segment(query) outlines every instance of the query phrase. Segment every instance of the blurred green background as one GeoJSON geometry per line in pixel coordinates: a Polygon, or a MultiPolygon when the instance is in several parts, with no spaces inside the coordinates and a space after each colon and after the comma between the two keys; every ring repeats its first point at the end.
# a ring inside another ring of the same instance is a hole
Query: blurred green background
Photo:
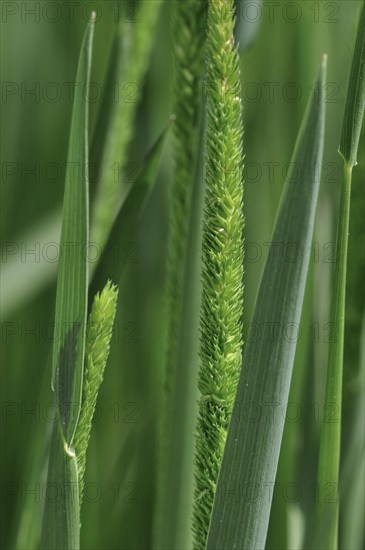
{"type": "MultiPolygon", "coordinates": [[[[139,21],[138,2],[108,0],[35,2],[2,1],[1,71],[2,89],[2,167],[1,196],[2,245],[1,286],[2,316],[2,445],[1,460],[3,516],[1,534],[1,548],[35,548],[42,515],[42,488],[45,484],[47,448],[53,411],[50,378],[51,323],[54,319],[56,261],[54,244],[59,240],[62,201],[72,105],[70,83],[74,82],[80,45],[90,12],[97,11],[89,123],[92,133],[105,89],[104,82],[117,18],[121,32],[133,32],[139,21]]],[[[237,37],[241,45],[245,140],[245,213],[246,217],[245,324],[249,322],[284,180],[304,109],[316,78],[322,53],[328,53],[327,116],[325,152],[313,252],[290,401],[298,404],[298,421],[286,422],[282,456],[277,479],[282,483],[299,483],[303,493],[296,503],[275,499],[267,548],[297,548],[305,544],[304,512],[313,508],[316,458],[327,358],[331,272],[335,257],[335,231],[342,172],[341,158],[337,154],[360,0],[271,2],[237,1],[237,37]]],[[[166,149],[157,183],[135,240],[134,253],[121,278],[115,336],[101,392],[88,456],[87,489],[82,515],[82,548],[108,548],[143,549],[150,548],[155,481],[157,411],[160,403],[165,334],[165,286],[168,222],[168,194],[173,165],[171,142],[166,149]]],[[[129,169],[133,171],[173,112],[173,40],[171,22],[174,0],[163,1],[143,86],[129,81],[114,84],[126,109],[136,101],[135,125],[128,156],[129,169]]],[[[359,378],[350,379],[350,401],[359,404],[343,432],[358,434],[346,441],[346,453],[357,440],[344,492],[352,490],[364,477],[363,370],[359,378]]],[[[353,514],[341,518],[341,548],[360,548],[363,543],[362,513],[365,499],[361,493],[353,514]]],[[[360,148],[360,167],[355,170],[353,184],[358,213],[364,210],[364,134],[360,148]]],[[[364,234],[350,233],[350,259],[356,257],[356,269],[364,263],[364,234]]],[[[364,293],[360,279],[354,307],[364,312],[364,293]]],[[[357,368],[359,349],[355,346],[349,370],[357,368]]],[[[356,232],[363,227],[364,216],[358,215],[356,232]]],[[[97,180],[90,183],[93,198],[97,180]]]]}

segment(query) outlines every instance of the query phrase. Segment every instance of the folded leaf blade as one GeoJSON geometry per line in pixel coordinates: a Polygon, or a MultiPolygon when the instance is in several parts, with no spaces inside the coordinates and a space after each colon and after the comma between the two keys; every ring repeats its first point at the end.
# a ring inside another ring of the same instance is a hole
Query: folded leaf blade
{"type": "Polygon", "coordinates": [[[88,166],[88,104],[84,92],[90,80],[91,59],[94,24],[93,18],[89,24],[82,44],[76,80],[79,85],[75,87],[75,92],[67,163],[60,248],[61,252],[58,269],[55,323],[55,340],[53,349],[52,372],[52,384],[59,406],[65,439],[70,446],[76,426],[81,404],[81,396],[87,305],[87,280],[88,276],[87,253],[89,234],[88,179],[86,167],[88,166]]]}

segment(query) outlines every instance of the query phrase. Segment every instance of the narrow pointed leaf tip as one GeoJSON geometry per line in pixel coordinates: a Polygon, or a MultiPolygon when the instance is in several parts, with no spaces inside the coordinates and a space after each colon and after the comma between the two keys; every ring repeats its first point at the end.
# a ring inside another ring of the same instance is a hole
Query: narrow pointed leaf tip
{"type": "Polygon", "coordinates": [[[363,4],[359,21],[355,46],[351,69],[342,131],[341,141],[339,151],[345,162],[352,169],[357,163],[357,156],[365,105],[365,4],[363,4]]]}
{"type": "Polygon", "coordinates": [[[324,87],[326,75],[326,64],[323,58],[320,75],[305,114],[292,159],[292,166],[301,166],[300,182],[289,174],[285,185],[272,239],[272,245],[263,275],[246,344],[241,372],[216,492],[207,543],[207,550],[230,549],[264,549],[265,545],[271,506],[268,487],[274,487],[284,425],[284,416],[276,413],[288,402],[291,377],[297,338],[272,338],[272,331],[264,327],[281,326],[275,334],[282,334],[282,327],[299,326],[310,254],[323,154],[325,114],[324,87]],[[302,253],[296,261],[290,262],[274,248],[278,242],[285,246],[295,244],[302,253]],[[258,326],[262,332],[262,339],[254,336],[258,326]],[[254,410],[262,411],[253,420],[254,410]]]}

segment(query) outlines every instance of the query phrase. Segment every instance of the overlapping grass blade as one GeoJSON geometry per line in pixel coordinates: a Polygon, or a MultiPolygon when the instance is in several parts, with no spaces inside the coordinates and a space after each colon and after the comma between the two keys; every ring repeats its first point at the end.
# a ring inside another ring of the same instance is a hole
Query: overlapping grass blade
{"type": "Polygon", "coordinates": [[[365,4],[361,12],[356,41],[350,77],[340,146],[339,151],[344,160],[344,180],[342,184],[336,251],[338,262],[336,266],[331,308],[331,320],[336,332],[336,337],[330,342],[325,397],[325,403],[333,405],[336,415],[334,422],[324,422],[322,426],[318,470],[318,500],[316,508],[313,538],[313,548],[324,547],[332,550],[338,548],[339,502],[339,479],[341,440],[343,370],[345,314],[346,281],[350,214],[351,184],[353,167],[357,165],[357,155],[365,104],[365,4]],[[331,499],[326,497],[331,486],[335,491],[335,497],[331,499]]]}
{"type": "Polygon", "coordinates": [[[76,458],[72,448],[72,441],[80,411],[84,358],[87,305],[87,265],[86,254],[88,242],[88,179],[84,169],[88,164],[88,104],[82,91],[88,86],[90,78],[92,47],[95,14],[92,14],[82,45],[77,73],[77,81],[80,85],[76,87],[73,110],[66,176],[61,241],[62,252],[59,263],[55,320],[55,335],[53,351],[52,385],[58,407],[59,418],[54,427],[49,462],[41,542],[41,548],[45,550],[56,549],[77,549],[79,545],[79,508],[78,485],[76,458]]]}
{"type": "Polygon", "coordinates": [[[258,295],[244,354],[244,358],[215,497],[207,545],[207,549],[240,548],[261,549],[265,546],[271,503],[270,495],[275,479],[284,424],[283,408],[287,403],[307,273],[319,186],[323,150],[325,113],[324,90],[326,70],[326,56],[324,56],[320,75],[303,121],[292,159],[293,165],[300,168],[300,176],[288,175],[258,295]]]}
{"type": "Polygon", "coordinates": [[[89,291],[89,299],[92,300],[96,293],[103,288],[109,279],[116,283],[118,283],[123,267],[128,260],[128,256],[133,252],[133,243],[131,240],[144,207],[154,185],[159,167],[164,144],[174,119],[172,117],[167,126],[161,134],[145,158],[143,165],[125,200],[123,201],[109,234],[91,281],[89,291]]]}

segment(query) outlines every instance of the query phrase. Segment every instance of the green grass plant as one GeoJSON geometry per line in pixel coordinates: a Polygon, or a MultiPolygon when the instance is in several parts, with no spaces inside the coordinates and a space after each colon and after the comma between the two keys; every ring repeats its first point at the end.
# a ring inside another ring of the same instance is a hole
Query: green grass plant
{"type": "Polygon", "coordinates": [[[118,1],[114,2],[66,3],[2,2],[2,195],[2,366],[2,510],[1,548],[56,550],[115,548],[130,550],[254,549],[261,550],[361,550],[364,546],[365,284],[364,108],[365,104],[365,0],[266,2],[259,0],[194,0],[174,2],[159,0],[118,1]]]}

